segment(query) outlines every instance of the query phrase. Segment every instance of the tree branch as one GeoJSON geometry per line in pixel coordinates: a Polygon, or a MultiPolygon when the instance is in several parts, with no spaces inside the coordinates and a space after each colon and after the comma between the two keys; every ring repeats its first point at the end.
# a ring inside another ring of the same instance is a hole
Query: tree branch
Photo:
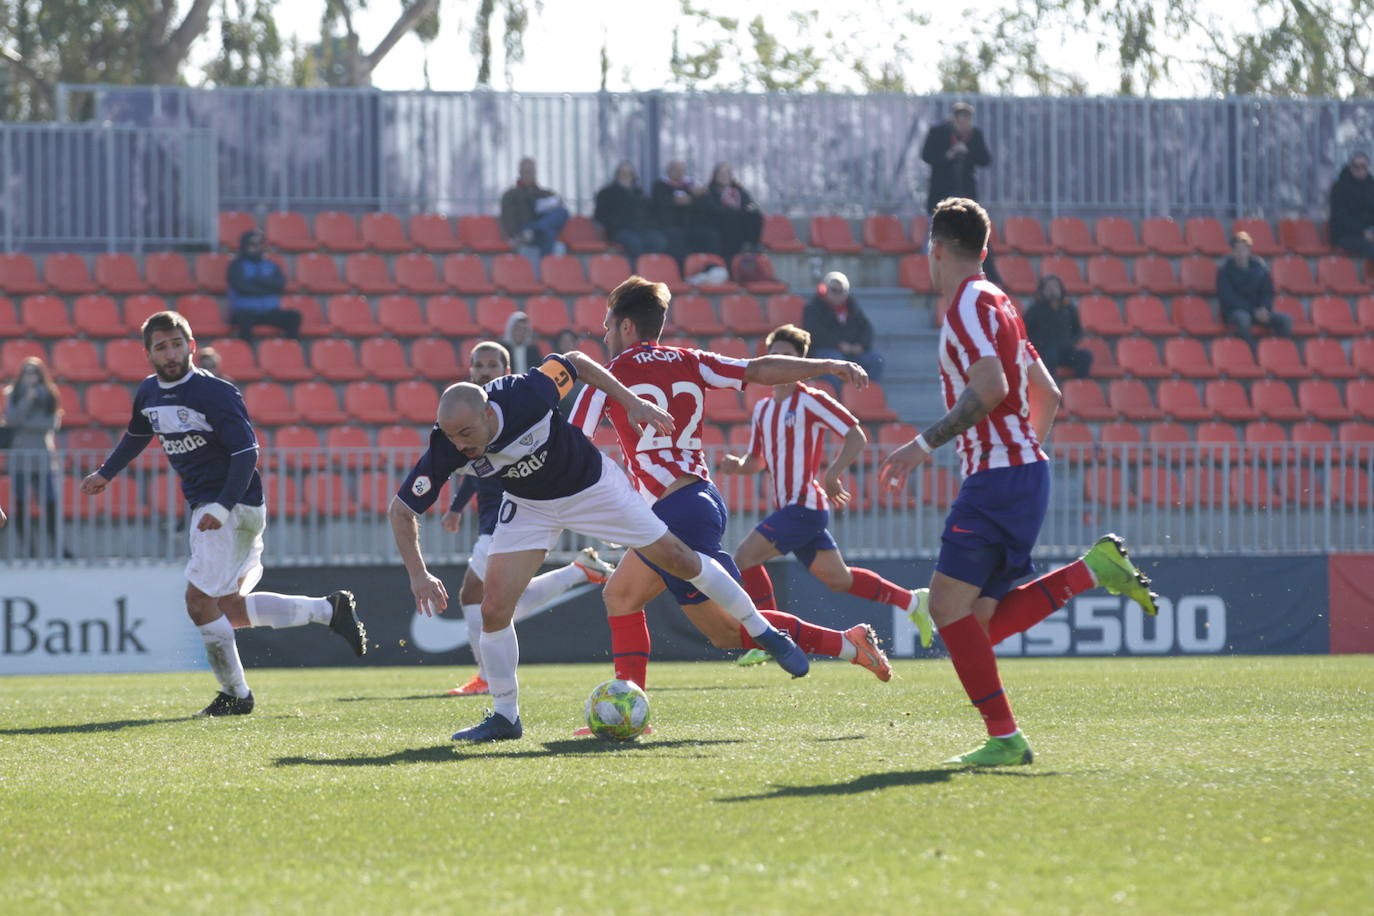
{"type": "Polygon", "coordinates": [[[184,59],[191,45],[205,30],[208,24],[209,16],[214,0],[194,0],[191,8],[178,26],[163,44],[167,51],[179,63],[184,59]]]}
{"type": "Polygon", "coordinates": [[[371,53],[367,54],[361,61],[364,74],[368,77],[388,52],[426,16],[431,14],[438,4],[438,0],[416,0],[402,12],[388,33],[371,53]]]}
{"type": "Polygon", "coordinates": [[[18,74],[42,95],[52,113],[56,115],[56,102],[55,85],[44,78],[26,62],[23,56],[4,45],[0,45],[0,60],[10,65],[14,71],[18,74]]]}

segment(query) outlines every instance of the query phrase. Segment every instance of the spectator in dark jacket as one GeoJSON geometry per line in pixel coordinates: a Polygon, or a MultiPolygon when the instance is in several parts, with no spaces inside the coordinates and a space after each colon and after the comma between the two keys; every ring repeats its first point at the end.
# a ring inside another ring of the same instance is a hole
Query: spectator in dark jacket
{"type": "Polygon", "coordinates": [[[821,359],[841,359],[859,363],[873,380],[881,379],[884,363],[882,354],[873,349],[874,330],[870,321],[850,294],[850,284],[845,274],[833,270],[825,275],[817,293],[806,307],[803,314],[803,326],[811,335],[811,357],[821,359]]]}
{"type": "Polygon", "coordinates": [[[667,237],[656,225],[652,203],[640,184],[635,168],[629,161],[621,161],[617,167],[612,182],[597,192],[593,219],[602,226],[609,240],[622,246],[632,263],[642,253],[665,252],[669,250],[667,237]]]}
{"type": "Polygon", "coordinates": [[[517,183],[502,194],[500,219],[503,233],[515,248],[533,247],[542,255],[555,254],[558,236],[570,215],[557,193],[538,184],[536,162],[528,156],[519,162],[517,183]]]}
{"type": "Polygon", "coordinates": [[[507,350],[510,355],[510,368],[513,374],[523,374],[541,363],[544,355],[532,332],[530,320],[526,312],[518,311],[511,314],[507,319],[504,338],[500,342],[507,350]]]}
{"type": "Polygon", "coordinates": [[[1252,325],[1266,327],[1279,336],[1290,337],[1292,320],[1290,316],[1273,311],[1274,289],[1270,273],[1260,260],[1251,255],[1252,240],[1247,232],[1236,232],[1232,242],[1232,255],[1222,264],[1217,277],[1217,294],[1222,318],[1241,337],[1253,345],[1252,325]]]}
{"type": "Polygon", "coordinates": [[[725,161],[715,165],[708,188],[709,212],[721,238],[719,252],[727,265],[731,264],[735,255],[745,250],[758,251],[764,216],[752,197],[734,178],[732,166],[725,161]]]}
{"type": "Polygon", "coordinates": [[[30,504],[41,503],[42,511],[38,517],[39,528],[44,532],[53,557],[58,554],[57,540],[59,516],[55,481],[59,470],[54,432],[60,427],[62,412],[59,390],[44,362],[39,357],[28,357],[22,360],[16,379],[0,393],[4,408],[3,423],[11,432],[10,448],[15,450],[8,460],[17,533],[31,555],[41,555],[37,539],[27,526],[32,523],[30,504]]]}
{"type": "Polygon", "coordinates": [[[697,183],[688,174],[683,160],[671,160],[667,166],[664,176],[654,182],[651,193],[652,202],[658,225],[666,235],[669,253],[683,266],[687,254],[694,252],[719,252],[721,247],[719,233],[711,222],[709,212],[710,202],[704,199],[708,188],[697,183]]]}
{"type": "Polygon", "coordinates": [[[979,200],[974,168],[988,166],[991,162],[991,155],[981,130],[973,125],[974,107],[960,101],[953,106],[951,120],[932,127],[927,136],[922,149],[922,159],[932,167],[927,202],[927,211],[933,214],[936,204],[948,197],[962,197],[979,200]]]}
{"type": "Polygon", "coordinates": [[[1330,192],[1329,230],[1333,246],[1349,252],[1357,257],[1374,260],[1374,178],[1370,174],[1370,162],[1368,154],[1356,152],[1342,170],[1330,192]]]}
{"type": "Polygon", "coordinates": [[[303,315],[297,310],[280,308],[280,294],[285,286],[285,277],[276,263],[264,257],[264,238],[262,232],[251,230],[241,235],[239,255],[229,265],[227,277],[229,305],[229,321],[245,341],[253,340],[253,328],[258,325],[278,326],[291,338],[298,338],[303,315]]]}
{"type": "Polygon", "coordinates": [[[1077,346],[1084,334],[1076,306],[1067,298],[1061,278],[1053,275],[1041,277],[1034,299],[1025,313],[1024,322],[1028,337],[1048,369],[1058,380],[1060,368],[1069,368],[1077,378],[1089,377],[1093,358],[1092,352],[1077,346]]]}

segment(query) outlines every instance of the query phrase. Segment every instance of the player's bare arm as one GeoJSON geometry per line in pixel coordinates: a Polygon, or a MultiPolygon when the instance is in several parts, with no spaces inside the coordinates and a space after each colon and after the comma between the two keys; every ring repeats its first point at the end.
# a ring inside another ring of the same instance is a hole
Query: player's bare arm
{"type": "Polygon", "coordinates": [[[394,497],[388,509],[388,516],[396,544],[409,577],[411,590],[416,602],[416,611],[429,617],[447,608],[448,598],[443,582],[429,573],[422,555],[419,538],[420,526],[419,517],[413,510],[394,497]]]}
{"type": "Polygon", "coordinates": [[[749,360],[745,373],[745,381],[752,383],[770,385],[788,384],[827,375],[834,375],[862,389],[867,386],[869,380],[866,371],[856,363],[842,360],[825,360],[779,355],[767,355],[749,360]]]}
{"type": "Polygon", "coordinates": [[[561,356],[576,368],[579,377],[589,385],[602,391],[625,409],[628,419],[637,426],[652,425],[661,433],[667,435],[674,431],[674,421],[669,413],[635,394],[618,381],[597,362],[579,351],[572,351],[561,356]]]}
{"type": "Polygon", "coordinates": [[[841,474],[855,462],[862,452],[868,441],[868,437],[861,426],[854,426],[846,434],[840,451],[830,465],[825,474],[822,483],[827,495],[836,506],[844,506],[850,501],[851,495],[845,486],[841,474]]]}
{"type": "Polygon", "coordinates": [[[742,456],[726,455],[721,459],[718,469],[722,474],[756,474],[766,468],[766,463],[762,457],[753,454],[742,456]]]}
{"type": "Polygon", "coordinates": [[[890,490],[900,490],[911,473],[928,459],[933,450],[947,443],[974,426],[988,415],[1008,394],[1009,386],[1000,361],[993,357],[984,357],[973,363],[969,370],[967,385],[949,411],[910,442],[900,447],[885,459],[880,471],[883,486],[890,490]]]}
{"type": "Polygon", "coordinates": [[[1051,375],[1041,360],[1037,359],[1028,370],[1028,380],[1029,420],[1039,443],[1043,444],[1047,442],[1062,398],[1061,392],[1051,375]]]}

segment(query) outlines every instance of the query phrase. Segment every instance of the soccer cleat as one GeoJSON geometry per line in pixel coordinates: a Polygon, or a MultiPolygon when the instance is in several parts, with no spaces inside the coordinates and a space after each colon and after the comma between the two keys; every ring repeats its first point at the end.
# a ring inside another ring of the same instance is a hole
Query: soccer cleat
{"type": "Polygon", "coordinates": [[[736,666],[745,667],[758,665],[766,663],[772,660],[770,655],[762,649],[755,648],[748,650],[735,661],[736,666]]]}
{"type": "Polygon", "coordinates": [[[581,549],[579,559],[573,561],[573,564],[583,571],[590,583],[595,584],[604,584],[615,570],[615,566],[600,558],[596,550],[591,547],[581,549]]]}
{"type": "Polygon", "coordinates": [[[356,601],[351,591],[341,590],[332,593],[327,598],[334,610],[328,627],[346,641],[357,656],[361,657],[366,651],[366,631],[363,623],[357,615],[356,601]]]}
{"type": "Polygon", "coordinates": [[[752,637],[759,647],[767,651],[780,666],[795,678],[804,677],[809,671],[809,661],[804,653],[788,635],[770,626],[767,630],[760,634],[752,637]]]}
{"type": "Polygon", "coordinates": [[[517,739],[523,736],[523,727],[519,717],[513,722],[492,710],[478,725],[459,731],[452,735],[452,740],[476,743],[517,739]]]}
{"type": "Polygon", "coordinates": [[[1150,590],[1151,580],[1137,569],[1128,557],[1124,539],[1115,534],[1107,534],[1100,538],[1085,554],[1082,559],[1094,576],[1098,584],[1113,594],[1124,595],[1138,604],[1148,616],[1157,615],[1157,594],[1150,590]]]}
{"type": "Polygon", "coordinates": [[[929,611],[930,595],[930,588],[912,589],[912,599],[907,608],[909,619],[918,628],[920,643],[923,649],[932,646],[934,630],[933,620],[929,611]]]}
{"type": "Polygon", "coordinates": [[[1033,762],[1033,753],[1022,733],[1018,732],[1010,736],[1001,738],[990,737],[985,745],[968,753],[946,760],[945,764],[955,764],[969,766],[1000,766],[1025,765],[1033,762]]]}
{"type": "Polygon", "coordinates": [[[235,715],[246,715],[252,712],[255,704],[253,695],[251,691],[247,697],[240,698],[221,691],[217,695],[211,703],[197,714],[198,717],[215,717],[235,715]]]}
{"type": "Polygon", "coordinates": [[[859,624],[843,632],[844,637],[855,647],[856,654],[851,663],[871,671],[881,682],[889,682],[892,676],[892,669],[886,656],[879,646],[876,634],[872,626],[868,624],[859,624]]]}
{"type": "Polygon", "coordinates": [[[448,696],[455,696],[487,695],[490,692],[488,683],[479,675],[474,675],[470,680],[463,684],[455,687],[446,692],[448,696]]]}

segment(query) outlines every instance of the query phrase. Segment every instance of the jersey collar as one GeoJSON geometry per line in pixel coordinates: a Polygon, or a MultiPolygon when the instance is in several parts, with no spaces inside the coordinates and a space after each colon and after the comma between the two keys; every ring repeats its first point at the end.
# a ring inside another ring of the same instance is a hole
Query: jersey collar
{"type": "Polygon", "coordinates": [[[198,367],[193,366],[182,378],[175,382],[166,382],[159,376],[155,374],[159,388],[166,390],[178,387],[186,383],[195,375],[199,373],[198,367]]]}
{"type": "Polygon", "coordinates": [[[623,352],[627,354],[639,351],[661,347],[662,345],[656,341],[650,340],[642,340],[629,347],[623,352]]]}

